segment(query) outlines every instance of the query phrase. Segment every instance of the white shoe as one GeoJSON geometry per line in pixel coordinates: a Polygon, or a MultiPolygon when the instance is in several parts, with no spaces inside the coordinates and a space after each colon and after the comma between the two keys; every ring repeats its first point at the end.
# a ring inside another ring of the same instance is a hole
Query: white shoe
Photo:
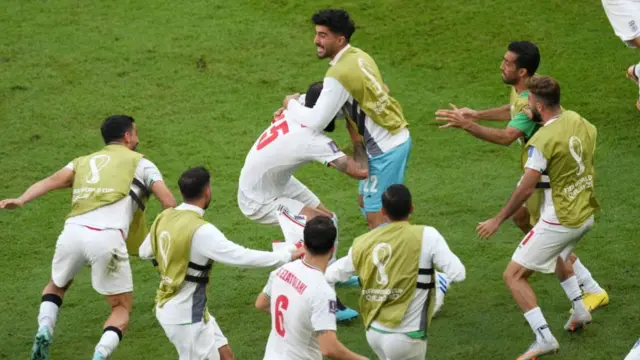
{"type": "Polygon", "coordinates": [[[450,283],[445,274],[435,271],[435,292],[436,290],[435,304],[433,314],[434,318],[444,304],[444,298],[448,289],[450,283]]]}
{"type": "Polygon", "coordinates": [[[565,325],[564,329],[570,332],[574,332],[580,330],[592,321],[592,317],[590,313],[586,312],[578,312],[574,311],[565,325]]]}
{"type": "Polygon", "coordinates": [[[624,360],[640,360],[640,339],[638,339],[634,346],[627,356],[626,356],[624,360]]]}
{"type": "Polygon", "coordinates": [[[555,338],[548,340],[538,340],[531,345],[523,354],[519,356],[516,360],[529,360],[536,359],[544,355],[548,355],[553,353],[557,353],[559,349],[559,344],[555,338]]]}

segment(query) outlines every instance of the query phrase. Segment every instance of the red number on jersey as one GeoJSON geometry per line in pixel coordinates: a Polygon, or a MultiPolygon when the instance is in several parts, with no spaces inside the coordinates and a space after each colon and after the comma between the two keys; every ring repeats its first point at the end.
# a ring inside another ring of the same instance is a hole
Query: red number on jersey
{"type": "Polygon", "coordinates": [[[277,334],[281,337],[285,336],[284,320],[284,316],[283,311],[288,309],[289,299],[285,295],[281,295],[277,297],[275,305],[275,326],[277,334]]]}
{"type": "Polygon", "coordinates": [[[260,137],[258,141],[257,148],[258,151],[265,147],[275,140],[280,134],[281,130],[283,136],[289,132],[288,122],[284,121],[279,124],[270,128],[270,129],[264,132],[260,137]]]}

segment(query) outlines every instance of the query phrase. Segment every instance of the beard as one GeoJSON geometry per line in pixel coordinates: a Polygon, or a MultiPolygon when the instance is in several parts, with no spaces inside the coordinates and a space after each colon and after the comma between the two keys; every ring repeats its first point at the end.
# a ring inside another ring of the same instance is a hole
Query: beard
{"type": "Polygon", "coordinates": [[[508,85],[513,85],[517,83],[519,81],[515,78],[511,78],[505,77],[503,74],[502,78],[503,82],[504,83],[508,85]]]}
{"type": "Polygon", "coordinates": [[[209,199],[206,203],[203,209],[206,210],[208,209],[210,205],[211,199],[209,199]]]}
{"type": "Polygon", "coordinates": [[[531,120],[538,124],[541,124],[543,121],[539,112],[535,109],[531,109],[532,114],[532,118],[531,120]]]}

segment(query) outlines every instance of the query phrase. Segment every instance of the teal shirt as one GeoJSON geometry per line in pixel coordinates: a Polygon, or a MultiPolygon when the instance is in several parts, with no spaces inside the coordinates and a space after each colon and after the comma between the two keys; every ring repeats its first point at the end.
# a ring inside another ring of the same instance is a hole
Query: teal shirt
{"type": "Polygon", "coordinates": [[[529,118],[523,111],[528,105],[528,91],[524,91],[518,95],[512,88],[511,99],[510,98],[511,108],[511,117],[512,117],[507,126],[509,126],[517,129],[524,133],[524,139],[526,143],[535,133],[538,129],[539,125],[529,118]]]}

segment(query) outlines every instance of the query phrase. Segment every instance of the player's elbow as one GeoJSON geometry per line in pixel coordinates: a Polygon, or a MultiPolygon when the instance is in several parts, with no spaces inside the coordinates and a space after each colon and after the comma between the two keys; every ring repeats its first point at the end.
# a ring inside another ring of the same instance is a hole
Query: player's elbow
{"type": "Polygon", "coordinates": [[[265,295],[261,294],[260,294],[256,300],[255,307],[258,310],[262,311],[269,312],[269,300],[265,295]]]}

